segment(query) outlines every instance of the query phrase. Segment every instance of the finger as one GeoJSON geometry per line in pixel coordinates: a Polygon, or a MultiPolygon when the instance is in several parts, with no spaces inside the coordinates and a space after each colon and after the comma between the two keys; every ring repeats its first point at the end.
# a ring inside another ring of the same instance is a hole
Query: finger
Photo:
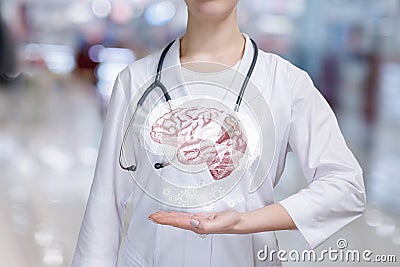
{"type": "Polygon", "coordinates": [[[176,216],[169,214],[171,213],[165,212],[158,212],[160,213],[150,215],[149,218],[153,220],[155,223],[164,224],[170,224],[170,225],[174,226],[174,223],[176,216]]]}
{"type": "Polygon", "coordinates": [[[198,234],[205,234],[209,232],[205,231],[208,229],[208,221],[215,217],[215,213],[199,213],[195,214],[180,212],[172,212],[174,211],[167,212],[163,211],[159,211],[151,214],[148,218],[154,222],[154,223],[176,227],[183,229],[192,231],[198,234]]]}
{"type": "Polygon", "coordinates": [[[162,216],[166,216],[166,215],[170,216],[183,217],[190,217],[194,215],[191,213],[180,212],[170,211],[158,211],[148,215],[150,216],[148,217],[153,219],[162,216]]]}
{"type": "Polygon", "coordinates": [[[211,219],[215,218],[216,214],[215,212],[198,212],[200,213],[195,213],[194,216],[202,217],[204,218],[211,219]]]}
{"type": "Polygon", "coordinates": [[[180,212],[172,211],[157,211],[149,215],[149,216],[150,219],[154,219],[161,216],[172,215],[170,216],[184,217],[188,217],[190,218],[196,215],[197,216],[198,216],[210,219],[215,217],[215,213],[204,212],[198,213],[193,214],[193,213],[180,212]]]}
{"type": "Polygon", "coordinates": [[[191,213],[183,212],[169,211],[168,213],[173,216],[180,217],[181,217],[184,218],[182,217],[189,218],[191,217],[195,214],[191,213]]]}
{"type": "Polygon", "coordinates": [[[183,221],[189,222],[190,218],[194,215],[186,213],[170,212],[159,212],[151,214],[147,219],[151,220],[156,223],[163,224],[167,224],[176,227],[180,227],[182,222],[185,222],[183,221]]]}
{"type": "Polygon", "coordinates": [[[153,221],[154,222],[159,224],[172,226],[175,227],[182,228],[180,229],[192,230],[193,228],[190,224],[190,215],[186,214],[175,214],[167,212],[162,212],[164,213],[159,213],[155,216],[150,215],[150,217],[153,221]]]}
{"type": "Polygon", "coordinates": [[[167,213],[162,211],[158,211],[156,212],[155,212],[149,215],[148,218],[153,220],[157,218],[158,217],[165,216],[166,214],[167,213]]]}

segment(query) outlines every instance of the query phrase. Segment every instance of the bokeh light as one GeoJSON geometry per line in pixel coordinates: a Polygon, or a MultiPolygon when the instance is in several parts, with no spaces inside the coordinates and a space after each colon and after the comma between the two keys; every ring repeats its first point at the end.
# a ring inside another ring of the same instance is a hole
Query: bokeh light
{"type": "MultiPolygon", "coordinates": [[[[187,8],[183,0],[34,0],[0,0],[1,37],[0,74],[0,233],[0,265],[24,267],[39,266],[69,267],[94,172],[102,129],[114,83],[119,72],[132,62],[158,50],[175,38],[184,35],[187,19],[187,8]]],[[[397,167],[400,161],[400,89],[400,4],[400,0],[239,0],[238,17],[241,31],[251,36],[264,51],[281,56],[308,72],[315,84],[334,110],[345,139],[364,170],[368,206],[365,215],[337,234],[347,238],[352,248],[381,250],[390,254],[397,253],[400,245],[400,175],[397,167]]],[[[306,186],[302,178],[303,174],[293,153],[289,153],[284,174],[276,189],[275,199],[280,200],[306,186]]],[[[295,235],[289,235],[288,239],[282,238],[281,247],[290,249],[300,243],[295,235]]],[[[309,266],[307,262],[295,266],[309,266]]]]}

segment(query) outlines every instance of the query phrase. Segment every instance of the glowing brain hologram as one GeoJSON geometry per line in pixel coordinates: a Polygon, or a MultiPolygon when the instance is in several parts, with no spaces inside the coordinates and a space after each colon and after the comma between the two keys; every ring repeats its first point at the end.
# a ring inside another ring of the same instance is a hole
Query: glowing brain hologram
{"type": "Polygon", "coordinates": [[[187,165],[193,165],[206,164],[210,173],[214,180],[219,180],[227,177],[233,172],[246,151],[247,145],[247,141],[246,136],[243,132],[237,119],[230,114],[222,110],[198,106],[174,109],[157,119],[155,123],[152,125],[150,135],[152,140],[157,143],[171,146],[176,148],[175,158],[181,163],[187,165]]]}

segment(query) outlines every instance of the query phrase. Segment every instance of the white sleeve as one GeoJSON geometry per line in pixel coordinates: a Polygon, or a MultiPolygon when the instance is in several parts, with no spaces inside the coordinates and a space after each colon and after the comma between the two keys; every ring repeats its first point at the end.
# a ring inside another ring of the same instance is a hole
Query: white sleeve
{"type": "Polygon", "coordinates": [[[295,70],[300,73],[293,83],[291,88],[292,106],[289,139],[289,146],[297,156],[304,175],[309,185],[295,194],[279,202],[288,212],[298,229],[310,246],[314,248],[320,244],[344,226],[361,216],[365,208],[365,191],[361,167],[346,144],[338,125],[335,115],[326,101],[316,88],[308,75],[303,71],[295,70]]]}
{"type": "Polygon", "coordinates": [[[120,76],[118,76],[115,82],[103,130],[95,172],[85,213],[81,227],[77,244],[74,256],[72,263],[72,267],[116,267],[117,259],[123,227],[125,208],[127,202],[133,190],[133,182],[128,172],[122,170],[119,166],[118,160],[120,145],[122,141],[122,131],[125,114],[127,106],[127,101],[120,80],[120,76]]]}

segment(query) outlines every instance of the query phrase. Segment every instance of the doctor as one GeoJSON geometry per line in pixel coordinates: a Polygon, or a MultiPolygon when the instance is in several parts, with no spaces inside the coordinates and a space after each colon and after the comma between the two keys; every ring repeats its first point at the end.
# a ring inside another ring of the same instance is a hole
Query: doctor
{"type": "MultiPolygon", "coordinates": [[[[260,89],[270,108],[275,126],[275,153],[267,177],[255,193],[250,194],[238,187],[230,193],[231,202],[217,201],[211,211],[201,208],[181,209],[163,204],[146,194],[131,178],[130,173],[120,168],[118,158],[125,122],[125,114],[136,91],[155,74],[161,51],[131,64],[119,74],[116,80],[104,129],[95,173],[72,264],[73,267],[131,267],[154,266],[158,267],[205,266],[276,266],[281,264],[277,258],[260,261],[257,257],[257,251],[266,248],[279,250],[274,231],[283,230],[298,230],[312,249],[316,247],[340,229],[360,216],[365,208],[365,192],[361,168],[343,139],[334,114],[325,100],[314,86],[308,75],[280,57],[260,50],[251,81],[260,89]],[[290,150],[297,155],[308,186],[297,193],[277,203],[273,200],[273,188],[277,184],[284,169],[286,156],[290,150]],[[133,215],[124,241],[121,247],[125,207],[129,196],[133,196],[133,215]]],[[[250,38],[240,32],[236,18],[237,0],[186,0],[188,11],[187,29],[183,37],[176,40],[165,57],[164,68],[191,62],[213,62],[229,66],[238,66],[239,71],[245,73],[251,62],[253,51],[250,38]]],[[[150,179],[154,170],[147,169],[140,172],[141,177],[150,179]]],[[[148,159],[137,152],[136,159],[138,166],[148,159]]],[[[252,173],[248,172],[244,182],[252,178],[252,173]]]]}

